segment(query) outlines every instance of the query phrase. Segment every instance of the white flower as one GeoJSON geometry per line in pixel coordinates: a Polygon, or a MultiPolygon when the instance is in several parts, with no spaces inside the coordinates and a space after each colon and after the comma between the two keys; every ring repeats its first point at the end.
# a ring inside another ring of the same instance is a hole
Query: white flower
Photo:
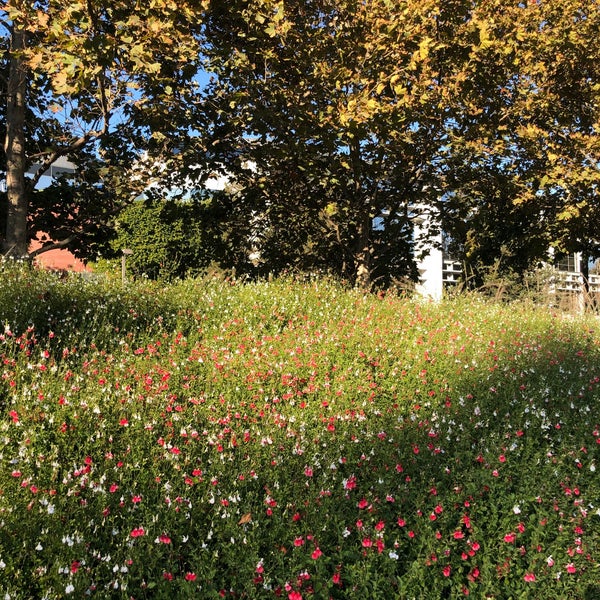
{"type": "Polygon", "coordinates": [[[73,585],[72,584],[68,584],[65,589],[65,593],[68,594],[72,593],[75,589],[73,585]]]}
{"type": "Polygon", "coordinates": [[[521,513],[521,509],[520,509],[519,505],[515,505],[512,510],[513,510],[513,513],[516,514],[516,515],[521,513]]]}

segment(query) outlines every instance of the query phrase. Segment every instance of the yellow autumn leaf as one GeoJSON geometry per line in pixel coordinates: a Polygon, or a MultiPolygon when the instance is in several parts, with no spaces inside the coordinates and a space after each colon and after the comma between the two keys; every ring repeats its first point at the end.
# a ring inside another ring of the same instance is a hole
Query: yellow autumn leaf
{"type": "Polygon", "coordinates": [[[40,10],[38,10],[36,15],[39,27],[41,28],[45,28],[48,26],[49,20],[49,15],[46,13],[40,10]]]}
{"type": "Polygon", "coordinates": [[[428,56],[429,55],[429,51],[432,40],[430,37],[426,37],[420,42],[419,47],[418,55],[421,60],[425,60],[428,56]]]}

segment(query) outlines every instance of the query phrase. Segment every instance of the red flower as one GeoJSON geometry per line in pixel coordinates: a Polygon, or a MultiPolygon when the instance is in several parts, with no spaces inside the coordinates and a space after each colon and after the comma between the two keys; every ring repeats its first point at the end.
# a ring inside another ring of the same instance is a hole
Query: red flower
{"type": "Polygon", "coordinates": [[[135,528],[130,532],[131,537],[140,537],[145,535],[145,531],[143,527],[138,527],[140,528],[135,528]]]}
{"type": "Polygon", "coordinates": [[[184,577],[185,580],[188,581],[195,581],[197,577],[195,573],[189,572],[187,572],[184,577]]]}
{"type": "Polygon", "coordinates": [[[322,551],[317,547],[313,552],[311,555],[312,560],[316,560],[322,555],[322,551]]]}
{"type": "Polygon", "coordinates": [[[351,490],[356,488],[356,477],[354,476],[350,476],[344,483],[344,488],[347,490],[351,490]]]}
{"type": "Polygon", "coordinates": [[[534,573],[525,573],[524,577],[524,581],[527,582],[534,582],[536,581],[536,577],[534,573]]]}
{"type": "Polygon", "coordinates": [[[451,573],[451,567],[448,565],[443,568],[443,574],[445,577],[449,577],[451,573]]]}

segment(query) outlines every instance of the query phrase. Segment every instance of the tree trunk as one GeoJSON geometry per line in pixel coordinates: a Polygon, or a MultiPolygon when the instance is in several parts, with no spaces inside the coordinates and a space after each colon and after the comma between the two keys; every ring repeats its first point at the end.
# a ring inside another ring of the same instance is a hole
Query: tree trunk
{"type": "Polygon", "coordinates": [[[371,219],[368,213],[360,215],[357,230],[357,247],[354,258],[356,274],[355,287],[365,290],[369,290],[371,286],[371,272],[372,264],[371,219]]]}
{"type": "Polygon", "coordinates": [[[356,242],[354,252],[355,286],[363,290],[370,290],[371,286],[372,252],[372,222],[369,203],[366,199],[362,187],[362,165],[360,139],[356,133],[351,139],[349,146],[350,156],[352,167],[353,185],[351,190],[352,196],[352,204],[356,212],[357,219],[356,242]]]}
{"type": "Polygon", "coordinates": [[[26,32],[15,23],[11,39],[11,56],[8,83],[6,113],[6,136],[4,146],[6,158],[6,186],[8,205],[8,211],[2,251],[4,255],[19,258],[26,256],[28,250],[27,227],[28,199],[28,190],[25,178],[26,169],[25,138],[25,123],[27,76],[27,68],[23,59],[20,54],[26,45],[26,32]]]}

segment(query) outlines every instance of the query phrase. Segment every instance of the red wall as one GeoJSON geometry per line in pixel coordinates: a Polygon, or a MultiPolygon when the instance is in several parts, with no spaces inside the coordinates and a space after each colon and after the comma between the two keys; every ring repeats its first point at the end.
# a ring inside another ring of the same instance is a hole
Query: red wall
{"type": "MultiPolygon", "coordinates": [[[[73,255],[70,251],[63,249],[55,249],[36,256],[35,263],[41,267],[56,270],[60,270],[76,272],[81,272],[89,270],[84,263],[73,255]]],[[[40,247],[43,244],[35,239],[30,246],[30,252],[40,247]]]]}

